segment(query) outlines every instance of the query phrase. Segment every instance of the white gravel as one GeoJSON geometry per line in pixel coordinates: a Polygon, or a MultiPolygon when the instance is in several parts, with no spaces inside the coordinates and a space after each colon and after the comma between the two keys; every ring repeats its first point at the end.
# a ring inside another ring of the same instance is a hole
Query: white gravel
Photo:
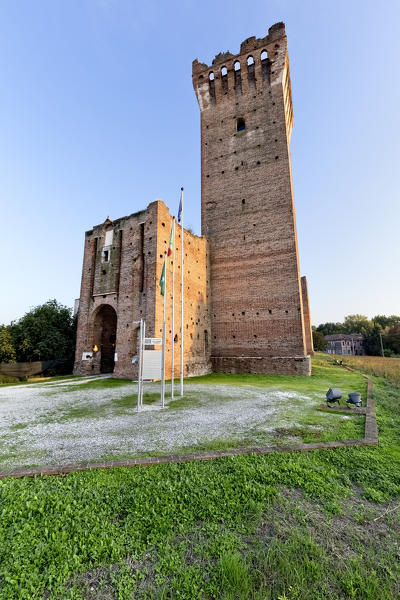
{"type": "MultiPolygon", "coordinates": [[[[104,458],[151,453],[172,453],[181,447],[192,446],[219,439],[255,438],[259,432],[270,433],[277,427],[297,425],[293,420],[289,421],[285,415],[288,407],[302,406],[301,410],[315,406],[315,398],[292,392],[246,386],[203,385],[185,384],[185,403],[180,407],[169,400],[163,411],[158,403],[144,406],[141,412],[125,406],[117,400],[136,393],[137,387],[135,383],[113,388],[69,390],[70,386],[85,383],[87,379],[12,386],[0,388],[0,469],[29,465],[60,464],[98,460],[104,458]]],[[[146,384],[145,393],[159,392],[160,384],[146,384]]]]}

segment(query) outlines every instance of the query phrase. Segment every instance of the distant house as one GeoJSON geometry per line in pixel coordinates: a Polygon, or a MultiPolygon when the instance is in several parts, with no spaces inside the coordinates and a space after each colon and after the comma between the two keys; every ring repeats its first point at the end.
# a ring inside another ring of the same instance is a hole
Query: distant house
{"type": "Polygon", "coordinates": [[[356,333],[352,334],[338,334],[326,335],[325,339],[327,343],[326,350],[327,354],[352,355],[364,355],[365,353],[363,346],[363,335],[356,333]]]}

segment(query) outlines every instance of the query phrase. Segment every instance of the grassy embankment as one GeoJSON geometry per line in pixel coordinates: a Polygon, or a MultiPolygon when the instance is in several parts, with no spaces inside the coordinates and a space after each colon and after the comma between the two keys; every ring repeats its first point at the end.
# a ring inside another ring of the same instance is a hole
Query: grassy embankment
{"type": "MultiPolygon", "coordinates": [[[[62,477],[0,481],[0,598],[8,600],[24,598],[103,599],[159,598],[245,600],[318,600],[327,599],[392,600],[399,597],[400,493],[400,390],[384,378],[375,378],[375,390],[380,440],[379,447],[360,447],[323,451],[238,457],[207,462],[102,471],[89,471],[62,477]]],[[[319,356],[315,361],[334,376],[335,370],[319,356]]]]}
{"type": "Polygon", "coordinates": [[[373,375],[385,377],[387,379],[398,386],[400,386],[400,358],[387,358],[372,356],[337,356],[338,359],[343,359],[344,363],[351,367],[373,375]]]}

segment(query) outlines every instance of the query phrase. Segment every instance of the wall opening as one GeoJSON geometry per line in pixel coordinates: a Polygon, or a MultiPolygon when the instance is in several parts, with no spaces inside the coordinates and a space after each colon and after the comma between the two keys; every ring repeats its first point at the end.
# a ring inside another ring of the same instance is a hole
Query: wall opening
{"type": "Polygon", "coordinates": [[[244,131],[246,129],[245,120],[242,118],[238,118],[237,121],[237,131],[244,131]]]}
{"type": "Polygon", "coordinates": [[[141,258],[141,269],[139,285],[139,291],[143,293],[144,285],[144,278],[145,266],[144,243],[144,223],[141,223],[140,226],[139,252],[139,254],[141,258]]]}
{"type": "Polygon", "coordinates": [[[224,65],[221,69],[221,79],[223,92],[226,93],[228,92],[228,84],[227,67],[225,66],[224,65]]]}
{"type": "Polygon", "coordinates": [[[241,73],[240,69],[241,69],[240,63],[237,59],[234,64],[234,80],[235,90],[237,91],[241,91],[241,73]]]}
{"type": "Polygon", "coordinates": [[[215,77],[213,72],[210,72],[209,75],[209,90],[211,98],[215,101],[215,77]]]}
{"type": "Polygon", "coordinates": [[[254,60],[253,56],[248,56],[247,60],[248,80],[250,85],[254,87],[255,85],[255,67],[254,60]]]}
{"type": "Polygon", "coordinates": [[[94,319],[93,342],[93,348],[98,347],[97,353],[100,355],[100,373],[111,373],[114,371],[115,361],[114,363],[116,341],[117,321],[117,315],[113,307],[104,303],[99,309],[96,314],[94,319]]]}

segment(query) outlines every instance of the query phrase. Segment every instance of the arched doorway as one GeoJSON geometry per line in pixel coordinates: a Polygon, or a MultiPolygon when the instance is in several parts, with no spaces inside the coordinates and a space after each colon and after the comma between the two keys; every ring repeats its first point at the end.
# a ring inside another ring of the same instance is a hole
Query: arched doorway
{"type": "Polygon", "coordinates": [[[100,373],[112,373],[114,369],[114,359],[116,339],[117,317],[116,311],[109,305],[102,305],[98,310],[94,318],[94,347],[97,346],[100,357],[100,373]]]}

